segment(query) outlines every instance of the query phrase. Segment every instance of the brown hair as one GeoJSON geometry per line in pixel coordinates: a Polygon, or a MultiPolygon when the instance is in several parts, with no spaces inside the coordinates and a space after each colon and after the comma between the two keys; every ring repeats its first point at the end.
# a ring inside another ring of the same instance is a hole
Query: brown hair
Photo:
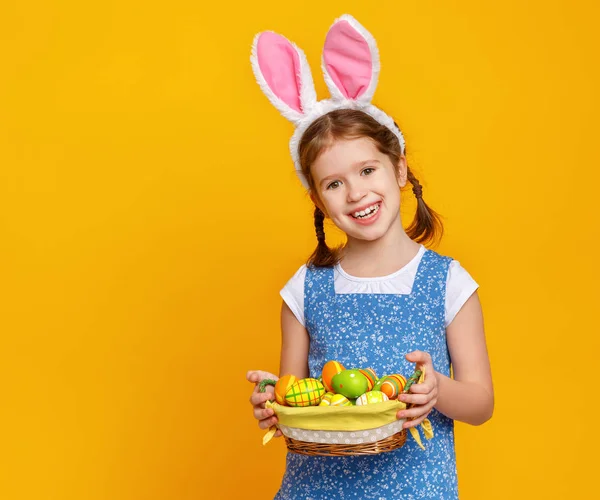
{"type": "MultiPolygon", "coordinates": [[[[321,153],[337,139],[349,139],[368,137],[373,141],[380,152],[388,156],[394,166],[399,164],[402,153],[397,136],[389,129],[364,112],[350,109],[338,109],[330,112],[318,118],[307,129],[300,140],[298,151],[302,171],[308,182],[310,191],[316,192],[316,187],[311,172],[311,167],[321,153]]],[[[422,186],[407,166],[407,179],[413,186],[412,190],[417,200],[417,209],[414,219],[406,230],[407,235],[418,243],[438,242],[443,232],[443,227],[440,216],[425,203],[422,196],[422,186]]],[[[315,206],[314,222],[318,244],[306,265],[317,267],[326,267],[334,265],[340,261],[343,245],[335,248],[329,248],[325,242],[324,221],[325,216],[321,210],[315,206]]]]}

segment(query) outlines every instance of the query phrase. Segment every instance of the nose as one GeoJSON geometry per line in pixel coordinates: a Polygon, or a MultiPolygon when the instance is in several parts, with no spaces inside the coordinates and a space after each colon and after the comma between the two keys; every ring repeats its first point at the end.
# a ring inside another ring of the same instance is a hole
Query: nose
{"type": "Polygon", "coordinates": [[[367,190],[363,187],[354,182],[349,188],[347,192],[348,194],[347,196],[348,202],[355,202],[359,201],[367,195],[367,190]]]}

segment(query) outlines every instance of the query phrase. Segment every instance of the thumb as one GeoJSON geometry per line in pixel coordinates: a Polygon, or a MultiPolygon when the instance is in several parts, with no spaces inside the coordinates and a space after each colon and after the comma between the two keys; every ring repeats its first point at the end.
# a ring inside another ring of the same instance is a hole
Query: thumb
{"type": "Polygon", "coordinates": [[[278,380],[279,377],[269,372],[258,370],[251,370],[247,372],[246,377],[248,381],[254,383],[258,383],[265,379],[271,379],[278,380]]]}
{"type": "Polygon", "coordinates": [[[428,356],[426,352],[420,351],[417,350],[406,354],[405,358],[410,362],[420,364],[425,364],[428,360],[428,356]]]}

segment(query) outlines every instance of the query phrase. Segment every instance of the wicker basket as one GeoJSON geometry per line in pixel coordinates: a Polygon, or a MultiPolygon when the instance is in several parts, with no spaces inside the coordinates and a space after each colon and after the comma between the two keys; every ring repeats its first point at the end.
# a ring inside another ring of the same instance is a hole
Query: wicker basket
{"type": "Polygon", "coordinates": [[[396,450],[406,443],[406,430],[402,428],[405,420],[396,418],[397,412],[407,407],[402,401],[394,400],[360,406],[323,406],[295,407],[283,406],[269,400],[264,407],[272,408],[279,422],[269,430],[263,442],[268,443],[278,428],[282,433],[289,451],[305,455],[334,456],[370,455],[396,450]]]}
{"type": "Polygon", "coordinates": [[[354,444],[343,444],[313,443],[297,440],[284,436],[288,450],[295,453],[307,455],[336,456],[371,455],[395,450],[403,446],[406,440],[406,430],[402,431],[374,443],[354,444]]]}

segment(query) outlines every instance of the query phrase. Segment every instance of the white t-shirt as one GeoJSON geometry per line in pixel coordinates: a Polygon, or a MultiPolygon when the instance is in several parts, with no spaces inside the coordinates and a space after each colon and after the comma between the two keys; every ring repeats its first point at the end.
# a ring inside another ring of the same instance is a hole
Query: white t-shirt
{"type": "MultiPolygon", "coordinates": [[[[419,251],[412,260],[399,270],[389,275],[380,277],[357,277],[347,274],[342,268],[340,264],[334,265],[334,289],[337,294],[374,293],[381,294],[410,294],[421,258],[427,249],[422,245],[419,251]]],[[[445,306],[445,327],[449,325],[467,300],[477,289],[478,285],[458,261],[452,260],[449,267],[446,287],[445,306]]],[[[306,272],[306,265],[302,265],[280,292],[281,296],[301,324],[305,327],[304,310],[304,284],[306,272]]]]}

